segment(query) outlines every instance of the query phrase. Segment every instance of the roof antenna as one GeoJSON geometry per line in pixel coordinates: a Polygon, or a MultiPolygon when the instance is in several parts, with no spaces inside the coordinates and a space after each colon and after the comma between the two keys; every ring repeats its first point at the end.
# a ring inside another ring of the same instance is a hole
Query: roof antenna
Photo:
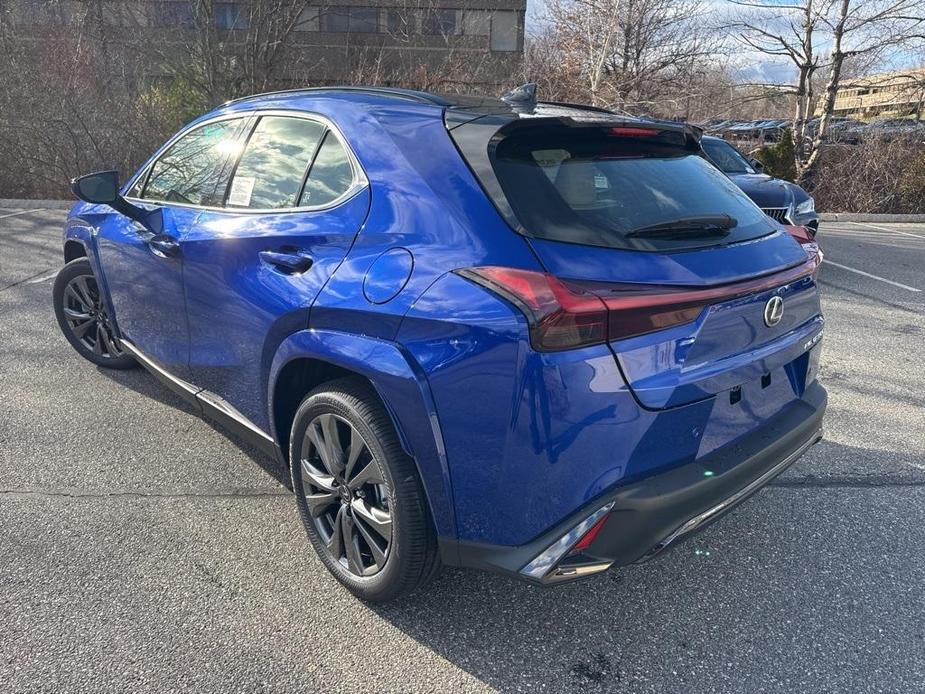
{"type": "Polygon", "coordinates": [[[501,100],[513,107],[516,110],[533,110],[537,104],[537,98],[536,94],[537,88],[537,83],[527,83],[507,92],[501,96],[501,100]]]}

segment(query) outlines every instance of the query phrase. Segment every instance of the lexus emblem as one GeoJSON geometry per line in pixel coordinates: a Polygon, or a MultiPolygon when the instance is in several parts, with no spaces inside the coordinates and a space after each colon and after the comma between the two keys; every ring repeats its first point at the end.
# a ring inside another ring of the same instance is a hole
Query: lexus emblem
{"type": "Polygon", "coordinates": [[[768,327],[772,327],[778,324],[782,318],[784,310],[783,301],[780,296],[773,296],[767,303],[764,309],[764,322],[768,327]]]}

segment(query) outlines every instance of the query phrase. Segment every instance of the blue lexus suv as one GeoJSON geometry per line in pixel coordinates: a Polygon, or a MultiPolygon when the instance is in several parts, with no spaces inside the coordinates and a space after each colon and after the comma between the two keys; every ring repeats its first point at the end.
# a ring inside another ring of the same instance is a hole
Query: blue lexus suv
{"type": "Polygon", "coordinates": [[[328,570],[354,594],[371,601],[386,601],[423,586],[445,565],[491,570],[539,584],[556,584],[647,559],[728,511],[778,474],[820,438],[827,393],[816,381],[823,326],[816,275],[822,257],[807,235],[802,244],[703,157],[699,130],[685,124],[634,119],[589,107],[541,102],[528,85],[497,99],[445,96],[386,88],[301,89],[234,100],[184,127],[123,184],[112,170],[74,179],[77,202],[66,220],[63,267],[54,284],[55,311],[63,334],[80,355],[103,368],[143,366],[205,416],[287,465],[308,540],[328,570]]]}

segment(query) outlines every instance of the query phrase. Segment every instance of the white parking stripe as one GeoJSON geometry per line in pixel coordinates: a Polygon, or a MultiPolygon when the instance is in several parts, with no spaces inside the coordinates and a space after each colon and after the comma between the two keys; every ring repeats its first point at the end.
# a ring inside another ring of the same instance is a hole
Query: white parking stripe
{"type": "Polygon", "coordinates": [[[43,208],[37,208],[33,209],[22,210],[6,214],[0,215],[0,219],[11,217],[15,216],[29,213],[42,211],[43,208]]]}
{"type": "Polygon", "coordinates": [[[876,280],[880,281],[905,290],[913,292],[921,292],[921,289],[916,288],[875,275],[850,267],[840,264],[830,260],[826,257],[823,262],[823,265],[829,265],[851,272],[876,280]]]}
{"type": "Polygon", "coordinates": [[[909,232],[902,231],[891,228],[868,223],[846,222],[847,224],[851,224],[855,226],[866,227],[891,233],[914,237],[916,238],[925,239],[925,235],[914,234],[909,232]]]}
{"type": "Polygon", "coordinates": [[[26,281],[26,284],[34,284],[44,282],[55,277],[59,270],[52,270],[48,272],[33,278],[26,281]]]}

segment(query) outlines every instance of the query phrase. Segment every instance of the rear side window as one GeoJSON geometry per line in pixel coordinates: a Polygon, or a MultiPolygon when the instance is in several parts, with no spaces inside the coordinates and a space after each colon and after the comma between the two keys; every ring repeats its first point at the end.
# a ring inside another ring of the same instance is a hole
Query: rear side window
{"type": "Polygon", "coordinates": [[[344,147],[332,131],[328,131],[310,171],[308,176],[303,194],[300,201],[300,206],[316,206],[328,204],[343,195],[351,186],[353,179],[353,172],[350,160],[344,147]]]}
{"type": "MultiPolygon", "coordinates": [[[[242,118],[210,123],[189,132],[176,141],[153,165],[145,183],[141,197],[148,200],[174,202],[196,205],[212,206],[220,203],[224,193],[224,187],[219,185],[222,181],[223,167],[229,155],[234,151],[243,123],[242,118]]],[[[136,194],[137,183],[129,194],[136,194]]]]}
{"type": "Polygon", "coordinates": [[[723,140],[703,139],[702,146],[707,156],[718,168],[726,173],[733,174],[755,173],[754,169],[745,157],[740,154],[736,149],[723,140]]]}
{"type": "Polygon", "coordinates": [[[633,128],[544,125],[518,127],[494,145],[490,158],[497,178],[515,216],[530,235],[551,240],[606,247],[668,251],[732,243],[765,235],[775,230],[761,210],[724,175],[695,152],[687,149],[677,133],[668,131],[648,137],[627,134],[633,128]],[[686,229],[640,232],[655,225],[671,225],[680,219],[728,219],[730,228],[705,232],[686,229]]]}
{"type": "Polygon", "coordinates": [[[238,207],[258,209],[279,209],[295,207],[301,193],[306,173],[325,131],[325,126],[317,121],[302,118],[267,116],[261,118],[249,139],[230,183],[226,204],[230,207],[238,207]]]}

